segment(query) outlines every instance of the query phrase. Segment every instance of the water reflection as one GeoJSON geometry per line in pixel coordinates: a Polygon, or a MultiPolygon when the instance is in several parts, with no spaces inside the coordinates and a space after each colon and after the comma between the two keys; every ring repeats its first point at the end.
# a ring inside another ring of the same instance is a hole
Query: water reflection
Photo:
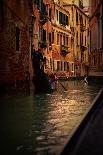
{"type": "Polygon", "coordinates": [[[82,81],[67,81],[62,83],[69,91],[64,91],[63,87],[58,83],[57,91],[47,94],[35,94],[31,93],[31,95],[26,95],[22,93],[16,96],[10,95],[5,97],[1,97],[0,114],[0,126],[1,124],[0,133],[0,137],[1,147],[4,151],[12,153],[24,153],[28,155],[45,155],[47,154],[54,155],[59,152],[62,147],[72,132],[75,127],[80,121],[85,112],[91,104],[91,102],[94,98],[101,87],[100,83],[91,84],[93,83],[86,84],[82,81]]]}
{"type": "Polygon", "coordinates": [[[1,98],[0,109],[0,145],[1,143],[0,147],[1,149],[4,153],[5,155],[5,151],[8,152],[12,153],[18,150],[18,151],[23,148],[24,145],[27,146],[29,145],[29,147],[31,142],[30,135],[30,131],[32,127],[32,103],[29,97],[27,96],[22,95],[20,96],[6,96],[5,98],[1,98]]]}

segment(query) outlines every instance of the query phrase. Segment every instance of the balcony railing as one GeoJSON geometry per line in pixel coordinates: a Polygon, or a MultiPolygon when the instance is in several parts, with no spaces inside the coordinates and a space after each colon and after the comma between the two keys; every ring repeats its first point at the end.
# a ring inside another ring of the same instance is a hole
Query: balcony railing
{"type": "Polygon", "coordinates": [[[40,17],[40,23],[44,25],[47,21],[48,19],[47,15],[45,14],[41,14],[40,17]]]}
{"type": "Polygon", "coordinates": [[[80,24],[80,29],[83,33],[86,29],[86,27],[82,24],[80,24]]]}
{"type": "Polygon", "coordinates": [[[46,48],[47,46],[47,42],[45,41],[39,41],[39,43],[38,43],[41,48],[46,48]]]}
{"type": "Polygon", "coordinates": [[[86,46],[82,44],[80,46],[81,51],[83,51],[87,50],[87,46],[86,46]]]}
{"type": "Polygon", "coordinates": [[[69,47],[65,45],[61,45],[61,49],[60,54],[64,56],[65,56],[69,53],[71,52],[68,50],[69,47]]]}

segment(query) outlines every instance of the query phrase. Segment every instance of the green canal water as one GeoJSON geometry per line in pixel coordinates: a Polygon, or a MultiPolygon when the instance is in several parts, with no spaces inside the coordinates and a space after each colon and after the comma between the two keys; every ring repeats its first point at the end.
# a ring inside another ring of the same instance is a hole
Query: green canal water
{"type": "Polygon", "coordinates": [[[66,87],[68,91],[65,91],[63,87],[58,83],[56,92],[41,94],[36,94],[32,91],[28,93],[19,92],[11,94],[10,93],[0,97],[0,150],[2,153],[2,155],[9,155],[7,154],[13,155],[17,154],[28,155],[54,155],[58,154],[61,150],[77,125],[81,120],[86,111],[88,110],[102,85],[99,81],[91,81],[87,84],[82,81],[66,81],[61,83],[66,87]]]}

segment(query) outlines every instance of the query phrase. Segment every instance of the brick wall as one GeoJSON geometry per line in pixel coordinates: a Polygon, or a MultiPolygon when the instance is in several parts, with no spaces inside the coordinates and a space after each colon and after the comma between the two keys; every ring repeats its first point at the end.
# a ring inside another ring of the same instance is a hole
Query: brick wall
{"type": "Polygon", "coordinates": [[[23,81],[25,78],[25,72],[28,71],[29,71],[30,55],[30,41],[29,30],[30,18],[31,12],[29,11],[28,0],[22,1],[13,0],[15,1],[8,0],[8,1],[5,0],[2,6],[3,10],[3,17],[0,26],[0,86],[1,86],[14,85],[16,81],[21,80],[23,81]],[[18,53],[16,50],[16,26],[18,26],[20,30],[20,50],[18,53]],[[20,5],[20,7],[16,7],[19,5],[20,5]]]}

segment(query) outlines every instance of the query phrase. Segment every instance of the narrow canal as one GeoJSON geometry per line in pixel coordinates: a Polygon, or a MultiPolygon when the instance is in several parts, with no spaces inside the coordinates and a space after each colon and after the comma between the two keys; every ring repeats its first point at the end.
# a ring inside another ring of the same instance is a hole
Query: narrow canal
{"type": "Polygon", "coordinates": [[[65,91],[63,87],[58,83],[57,89],[55,92],[43,94],[34,94],[32,91],[30,94],[26,93],[18,93],[11,95],[6,94],[5,96],[1,96],[0,99],[0,148],[2,152],[2,155],[10,154],[14,154],[37,155],[55,155],[59,152],[74,129],[80,121],[84,114],[90,106],[93,100],[97,94],[101,87],[101,83],[97,81],[91,81],[87,84],[82,81],[66,81],[61,83],[69,90],[65,91]]]}

